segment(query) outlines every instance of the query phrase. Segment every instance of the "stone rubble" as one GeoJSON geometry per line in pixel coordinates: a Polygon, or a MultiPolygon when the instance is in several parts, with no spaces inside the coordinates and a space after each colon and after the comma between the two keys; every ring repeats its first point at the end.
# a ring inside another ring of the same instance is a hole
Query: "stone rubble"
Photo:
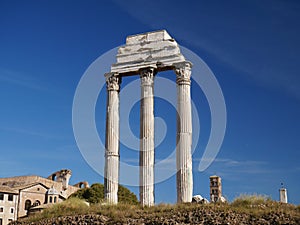
{"type": "Polygon", "coordinates": [[[113,219],[103,215],[92,214],[88,215],[80,215],[60,217],[49,219],[45,219],[40,221],[29,223],[25,221],[21,222],[16,222],[10,223],[13,225],[73,225],[111,224],[133,224],[131,225],[140,224],[148,225],[155,224],[186,224],[221,225],[255,225],[260,224],[264,225],[283,224],[300,224],[300,216],[297,217],[283,212],[272,212],[266,213],[261,216],[235,212],[236,211],[229,210],[225,212],[220,210],[216,210],[211,208],[201,207],[191,210],[180,209],[167,211],[163,216],[154,212],[148,214],[146,210],[136,215],[136,218],[115,218],[113,219]]]}

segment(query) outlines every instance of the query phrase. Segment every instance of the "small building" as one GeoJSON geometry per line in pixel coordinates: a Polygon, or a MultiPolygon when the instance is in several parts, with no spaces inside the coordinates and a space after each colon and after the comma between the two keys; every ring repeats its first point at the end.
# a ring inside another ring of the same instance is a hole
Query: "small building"
{"type": "Polygon", "coordinates": [[[222,196],[222,190],[221,177],[214,175],[212,176],[210,176],[210,202],[215,202],[222,201],[225,199],[222,196]]]}
{"type": "Polygon", "coordinates": [[[15,190],[9,187],[6,187],[0,186],[0,225],[4,225],[17,219],[17,215],[18,197],[18,191],[15,190]]]}
{"type": "Polygon", "coordinates": [[[288,203],[287,193],[287,189],[282,187],[282,188],[279,189],[280,201],[282,203],[288,203]]]}
{"type": "Polygon", "coordinates": [[[65,169],[56,172],[51,175],[47,178],[42,177],[33,175],[34,176],[23,176],[4,178],[0,178],[0,225],[5,225],[12,221],[17,220],[18,218],[27,216],[31,210],[31,209],[35,209],[39,206],[43,208],[47,208],[47,205],[54,204],[63,201],[68,198],[71,194],[77,191],[82,186],[88,186],[88,183],[83,181],[79,183],[74,186],[69,184],[69,180],[71,176],[71,171],[65,169]],[[85,185],[77,185],[82,183],[85,185]]]}

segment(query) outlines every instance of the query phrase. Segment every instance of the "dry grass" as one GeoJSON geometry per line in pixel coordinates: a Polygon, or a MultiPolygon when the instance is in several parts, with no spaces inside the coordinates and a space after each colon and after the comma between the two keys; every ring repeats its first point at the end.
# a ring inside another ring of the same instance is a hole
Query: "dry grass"
{"type": "Polygon", "coordinates": [[[71,198],[63,202],[56,204],[44,210],[40,213],[38,213],[29,217],[29,221],[37,221],[41,219],[48,218],[52,218],[67,215],[73,215],[84,214],[89,213],[90,208],[87,204],[86,202],[77,198],[71,198]]]}
{"type": "Polygon", "coordinates": [[[289,214],[293,216],[299,216],[299,210],[296,209],[300,207],[300,206],[296,206],[291,204],[286,204],[277,202],[272,200],[269,196],[263,195],[253,194],[255,195],[245,195],[245,194],[238,197],[231,203],[229,208],[234,211],[242,213],[250,214],[254,216],[261,216],[266,214],[277,213],[282,213],[289,214]]]}
{"type": "Polygon", "coordinates": [[[271,198],[267,196],[263,195],[255,195],[257,194],[251,195],[246,195],[244,194],[235,199],[234,200],[231,204],[232,206],[237,207],[251,207],[264,205],[269,203],[272,202],[271,198]]]}
{"type": "Polygon", "coordinates": [[[28,223],[47,218],[52,218],[62,216],[79,215],[96,214],[105,216],[116,223],[122,223],[126,222],[128,218],[135,219],[147,218],[149,220],[162,217],[180,217],[192,214],[194,212],[198,211],[221,212],[227,214],[232,212],[251,215],[257,217],[274,213],[283,213],[300,218],[300,206],[298,206],[287,204],[283,204],[270,200],[268,197],[259,195],[243,195],[234,200],[231,204],[226,203],[224,204],[207,204],[203,205],[195,204],[177,204],[173,205],[167,204],[162,204],[151,207],[142,207],[138,205],[123,204],[113,205],[94,204],[90,206],[86,205],[86,203],[79,199],[73,198],[69,199],[62,203],[56,204],[40,213],[28,218],[27,221],[28,223]]]}

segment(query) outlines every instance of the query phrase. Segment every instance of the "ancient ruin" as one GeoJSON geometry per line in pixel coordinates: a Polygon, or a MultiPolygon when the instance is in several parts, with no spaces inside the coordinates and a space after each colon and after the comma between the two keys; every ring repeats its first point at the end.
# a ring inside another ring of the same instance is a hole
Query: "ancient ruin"
{"type": "Polygon", "coordinates": [[[48,206],[54,204],[61,202],[67,199],[70,195],[78,190],[82,187],[87,187],[89,186],[87,182],[83,181],[73,186],[73,185],[68,184],[72,174],[71,170],[63,169],[52,174],[47,178],[40,177],[35,175],[0,178],[0,225],[9,223],[27,215],[32,212],[39,211],[48,206]]]}
{"type": "Polygon", "coordinates": [[[111,71],[105,74],[107,85],[107,104],[106,127],[105,178],[105,197],[109,203],[114,204],[118,202],[117,196],[119,176],[119,95],[121,80],[127,76],[139,75],[141,80],[140,130],[140,201],[143,206],[150,206],[154,205],[154,104],[154,81],[155,75],[159,72],[168,70],[172,70],[176,73],[177,93],[177,135],[176,139],[177,193],[177,202],[191,202],[192,198],[193,181],[192,172],[192,156],[191,152],[192,138],[192,121],[191,112],[190,81],[192,63],[191,65],[181,53],[177,42],[164,30],[136,35],[128,36],[126,40],[126,44],[118,49],[117,62],[111,66],[111,71]]]}

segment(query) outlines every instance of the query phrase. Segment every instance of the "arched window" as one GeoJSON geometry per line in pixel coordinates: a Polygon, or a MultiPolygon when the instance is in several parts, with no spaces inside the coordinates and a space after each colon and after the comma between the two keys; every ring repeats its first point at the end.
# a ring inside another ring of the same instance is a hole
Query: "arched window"
{"type": "Polygon", "coordinates": [[[49,199],[49,203],[52,203],[52,196],[50,196],[49,199]]]}
{"type": "Polygon", "coordinates": [[[57,197],[55,195],[54,199],[54,203],[58,202],[57,201],[57,197]]]}
{"type": "Polygon", "coordinates": [[[34,207],[40,205],[41,204],[39,200],[36,200],[33,205],[34,207]]]}
{"type": "Polygon", "coordinates": [[[31,206],[31,200],[26,200],[25,203],[25,210],[28,210],[31,206]]]}

